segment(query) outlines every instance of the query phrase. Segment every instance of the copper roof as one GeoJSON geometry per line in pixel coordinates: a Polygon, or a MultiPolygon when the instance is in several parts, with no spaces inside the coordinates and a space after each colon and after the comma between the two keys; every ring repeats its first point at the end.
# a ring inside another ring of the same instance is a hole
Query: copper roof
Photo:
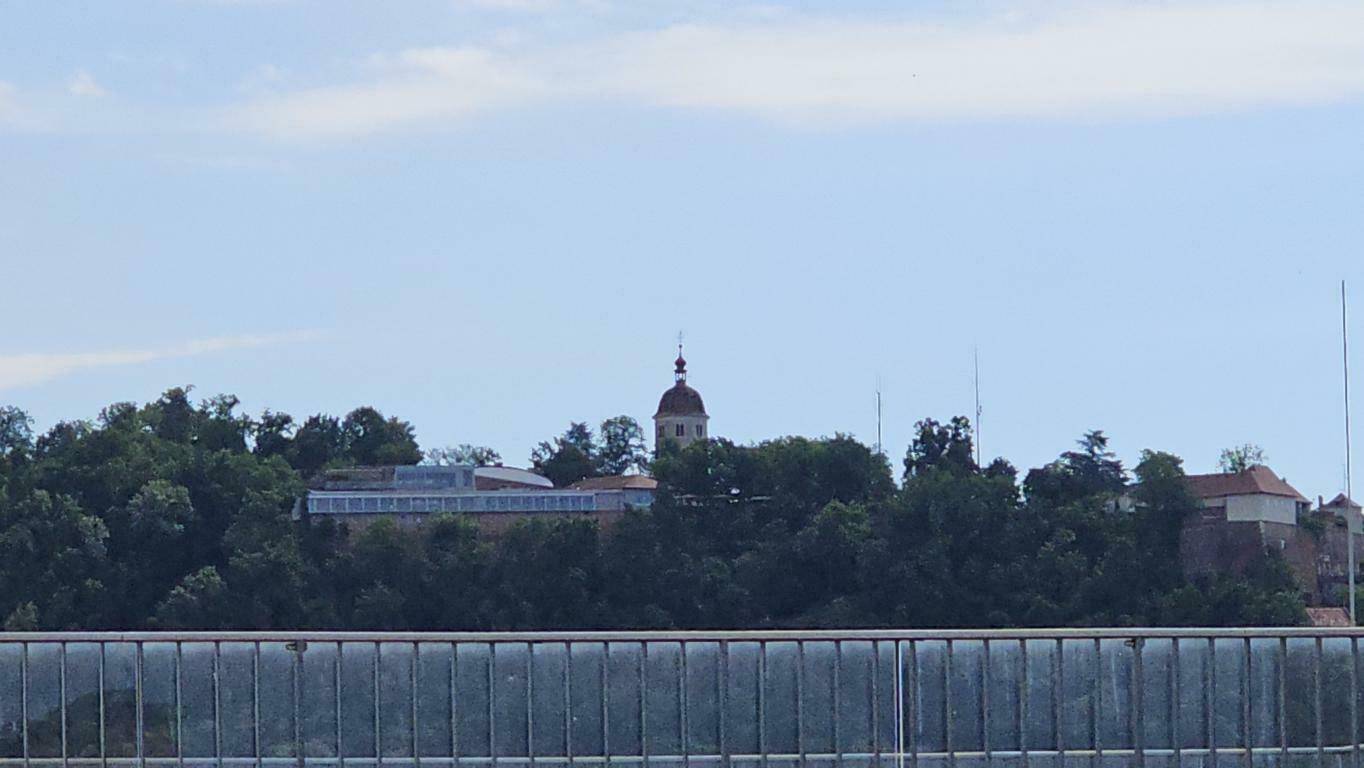
{"type": "Polygon", "coordinates": [[[1342,607],[1310,607],[1306,609],[1310,625],[1314,627],[1352,627],[1348,612],[1342,607]]]}
{"type": "Polygon", "coordinates": [[[659,483],[653,478],[643,475],[618,475],[584,479],[571,484],[570,488],[578,490],[655,490],[659,483]]]}
{"type": "Polygon", "coordinates": [[[662,395],[655,417],[662,416],[672,416],[705,415],[705,408],[700,394],[681,380],[662,395]]]}
{"type": "Polygon", "coordinates": [[[1306,498],[1267,467],[1258,465],[1237,473],[1219,473],[1187,476],[1186,480],[1190,491],[1195,497],[1203,499],[1247,495],[1268,495],[1292,498],[1300,502],[1309,502],[1306,498]]]}

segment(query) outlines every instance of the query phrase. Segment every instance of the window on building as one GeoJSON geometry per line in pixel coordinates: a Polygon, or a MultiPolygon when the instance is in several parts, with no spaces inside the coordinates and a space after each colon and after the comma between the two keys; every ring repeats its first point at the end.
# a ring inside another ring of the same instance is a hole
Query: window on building
{"type": "Polygon", "coordinates": [[[685,436],[685,426],[682,424],[677,424],[675,428],[675,433],[677,437],[681,437],[685,436]]]}
{"type": "Polygon", "coordinates": [[[657,428],[657,434],[658,438],[663,438],[665,435],[665,431],[664,426],[660,424],[657,428]]]}
{"type": "Polygon", "coordinates": [[[701,424],[697,424],[695,429],[697,437],[703,436],[703,427],[701,424]]]}

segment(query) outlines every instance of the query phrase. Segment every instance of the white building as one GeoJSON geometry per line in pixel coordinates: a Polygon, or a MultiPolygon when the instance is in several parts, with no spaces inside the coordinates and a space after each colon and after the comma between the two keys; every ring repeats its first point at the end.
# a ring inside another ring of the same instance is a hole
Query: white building
{"type": "Polygon", "coordinates": [[[1190,492],[1201,504],[1205,515],[1232,522],[1252,522],[1296,525],[1301,514],[1310,511],[1310,501],[1266,466],[1258,465],[1241,472],[1189,475],[1187,481],[1190,492]]]}
{"type": "Polygon", "coordinates": [[[682,449],[693,442],[706,439],[709,435],[708,426],[709,419],[700,394],[687,384],[686,362],[682,355],[679,344],[679,354],[675,362],[675,385],[662,394],[657,411],[653,418],[655,424],[656,450],[660,449],[666,442],[672,442],[682,449]]]}

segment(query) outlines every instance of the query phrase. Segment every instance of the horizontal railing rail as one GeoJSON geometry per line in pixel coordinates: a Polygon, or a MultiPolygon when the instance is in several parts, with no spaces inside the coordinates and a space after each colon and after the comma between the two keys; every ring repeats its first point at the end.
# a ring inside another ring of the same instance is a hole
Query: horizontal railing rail
{"type": "Polygon", "coordinates": [[[793,763],[838,768],[916,768],[921,761],[950,768],[1113,768],[1217,768],[1306,765],[1360,768],[1360,629],[1237,628],[1215,629],[892,630],[466,633],[234,632],[0,633],[0,766],[299,766],[556,765],[780,766],[793,763]]]}

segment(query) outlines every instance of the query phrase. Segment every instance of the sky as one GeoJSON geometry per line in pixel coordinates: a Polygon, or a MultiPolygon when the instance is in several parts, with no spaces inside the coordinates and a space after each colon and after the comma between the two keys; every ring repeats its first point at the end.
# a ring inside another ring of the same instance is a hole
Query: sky
{"type": "Polygon", "coordinates": [[[714,433],[745,444],[786,435],[850,435],[874,443],[879,386],[885,450],[898,469],[917,420],[973,413],[973,355],[979,354],[982,450],[1026,469],[1052,460],[1086,430],[1103,429],[1129,466],[1148,448],[1178,453],[1190,472],[1213,471],[1221,448],[1248,442],[1262,446],[1272,467],[1312,499],[1344,488],[1340,280],[1361,294],[1349,329],[1364,344],[1364,8],[1357,2],[882,1],[698,2],[647,0],[147,0],[116,3],[0,1],[0,295],[8,328],[0,336],[0,401],[27,409],[40,430],[121,400],[148,401],[170,386],[193,385],[196,396],[235,393],[249,412],[342,413],[365,403],[412,422],[424,448],[470,442],[495,447],[511,465],[570,423],[630,414],[646,425],[671,377],[679,331],[714,433]]]}

